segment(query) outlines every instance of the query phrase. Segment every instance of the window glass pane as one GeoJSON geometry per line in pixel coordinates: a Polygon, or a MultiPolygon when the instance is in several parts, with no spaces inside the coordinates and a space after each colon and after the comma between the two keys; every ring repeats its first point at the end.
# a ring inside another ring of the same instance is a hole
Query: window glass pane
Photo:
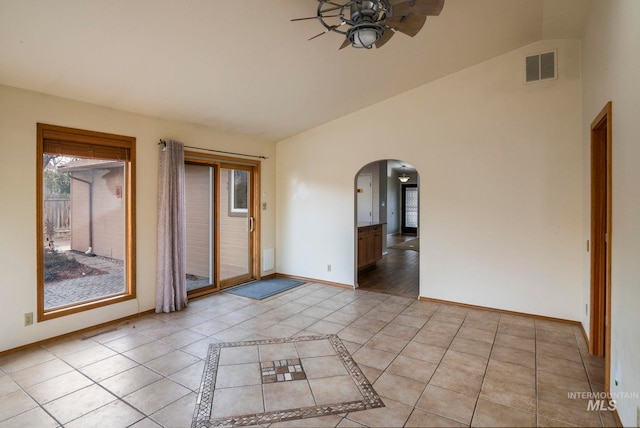
{"type": "Polygon", "coordinates": [[[415,187],[406,187],[405,190],[405,226],[411,228],[418,228],[418,189],[415,187]]]}
{"type": "Polygon", "coordinates": [[[249,172],[245,170],[230,169],[222,168],[221,173],[221,189],[229,189],[228,193],[222,190],[220,200],[220,279],[224,280],[248,274],[250,270],[249,262],[250,224],[247,207],[249,206],[249,172]]]}
{"type": "Polygon", "coordinates": [[[185,171],[186,233],[186,273],[187,290],[189,291],[211,285],[213,281],[213,238],[212,231],[213,221],[212,204],[214,168],[209,166],[185,164],[185,171]]]}
{"type": "Polygon", "coordinates": [[[228,170],[230,178],[229,188],[230,190],[230,213],[240,213],[246,216],[248,205],[248,178],[249,174],[248,171],[242,170],[228,170]]]}
{"type": "Polygon", "coordinates": [[[99,159],[88,157],[74,157],[44,152],[43,158],[43,172],[44,270],[44,310],[69,306],[110,296],[127,293],[125,269],[126,249],[126,166],[124,161],[99,159]]]}

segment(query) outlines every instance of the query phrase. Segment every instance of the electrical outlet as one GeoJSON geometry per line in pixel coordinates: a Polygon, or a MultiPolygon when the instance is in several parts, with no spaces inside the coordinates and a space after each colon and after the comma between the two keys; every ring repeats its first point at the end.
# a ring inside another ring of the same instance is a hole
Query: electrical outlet
{"type": "Polygon", "coordinates": [[[33,323],[33,312],[29,312],[31,313],[25,313],[24,316],[24,325],[27,326],[32,325],[33,323]]]}
{"type": "Polygon", "coordinates": [[[267,204],[268,203],[264,202],[262,204],[262,210],[267,210],[267,204]]]}
{"type": "Polygon", "coordinates": [[[331,264],[328,264],[327,267],[327,271],[330,272],[331,272],[332,268],[331,264]]]}

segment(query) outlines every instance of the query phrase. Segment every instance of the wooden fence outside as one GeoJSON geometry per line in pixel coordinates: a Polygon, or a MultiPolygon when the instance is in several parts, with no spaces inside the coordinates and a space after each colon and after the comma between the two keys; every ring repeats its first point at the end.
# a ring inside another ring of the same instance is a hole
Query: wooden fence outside
{"type": "Polygon", "coordinates": [[[50,222],[53,224],[56,232],[56,237],[60,237],[63,235],[68,235],[70,232],[70,195],[46,195],[44,202],[44,217],[45,223],[50,222]]]}

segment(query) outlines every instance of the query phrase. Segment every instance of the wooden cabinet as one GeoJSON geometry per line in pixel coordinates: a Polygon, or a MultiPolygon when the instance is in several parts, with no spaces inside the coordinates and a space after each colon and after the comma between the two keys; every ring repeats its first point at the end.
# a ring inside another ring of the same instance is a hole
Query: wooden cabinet
{"type": "Polygon", "coordinates": [[[375,225],[360,227],[358,229],[358,269],[362,269],[371,265],[375,265],[376,261],[382,259],[382,225],[375,225]]]}

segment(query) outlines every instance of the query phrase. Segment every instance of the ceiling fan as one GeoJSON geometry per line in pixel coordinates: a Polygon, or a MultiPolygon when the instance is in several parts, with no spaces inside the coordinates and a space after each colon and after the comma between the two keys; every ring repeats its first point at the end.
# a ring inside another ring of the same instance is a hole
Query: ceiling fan
{"type": "Polygon", "coordinates": [[[335,32],[345,36],[345,40],[339,49],[349,46],[370,49],[375,45],[378,49],[391,39],[397,31],[413,37],[421,30],[428,16],[439,16],[445,0],[318,0],[317,15],[312,17],[292,19],[292,21],[296,21],[317,19],[325,29],[323,32],[310,38],[312,40],[329,32],[335,32]]]}

